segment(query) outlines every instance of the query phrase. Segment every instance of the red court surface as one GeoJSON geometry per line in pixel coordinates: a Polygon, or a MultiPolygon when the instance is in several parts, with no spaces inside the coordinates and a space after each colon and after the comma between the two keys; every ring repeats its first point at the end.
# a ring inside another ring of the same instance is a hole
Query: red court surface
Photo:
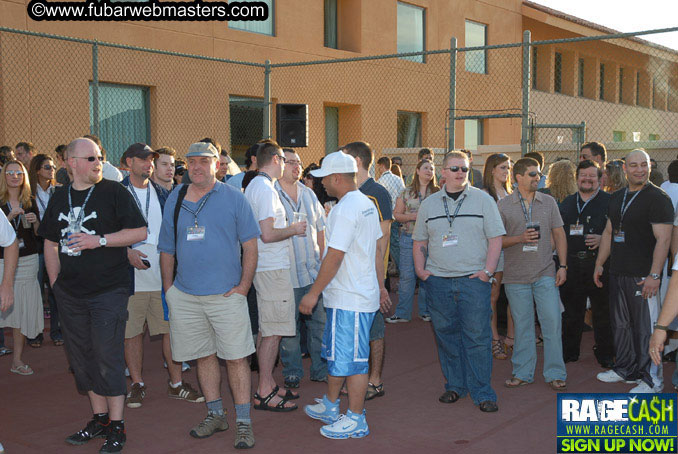
{"type": "MultiPolygon", "coordinates": [[[[413,322],[386,326],[385,396],[365,403],[371,435],[359,440],[327,440],[318,433],[322,423],[309,419],[301,410],[283,414],[252,410],[256,444],[252,452],[311,453],[503,453],[552,453],[556,451],[556,393],[545,384],[541,372],[542,349],[538,349],[539,360],[534,384],[517,389],[505,389],[502,384],[511,374],[511,362],[494,360],[492,383],[498,395],[499,412],[488,414],[480,412],[468,397],[453,404],[440,404],[437,397],[444,391],[431,325],[416,318],[413,322]]],[[[84,446],[74,447],[63,442],[66,436],[81,429],[91,416],[87,398],[77,394],[62,347],[55,347],[48,339],[41,349],[26,348],[25,360],[35,371],[35,375],[24,377],[10,373],[11,356],[0,357],[0,437],[7,454],[71,453],[75,454],[96,453],[104,441],[97,439],[84,446]]],[[[142,408],[125,410],[127,441],[123,453],[212,453],[233,452],[234,427],[203,440],[192,439],[187,432],[206,415],[205,405],[172,400],[166,396],[167,376],[162,364],[160,338],[145,341],[144,379],[148,390],[142,408]]],[[[590,332],[584,334],[581,360],[567,365],[569,392],[627,392],[632,385],[599,383],[594,376],[602,370],[596,363],[591,350],[593,336],[590,332]]],[[[302,381],[298,403],[300,407],[325,393],[325,384],[309,382],[307,375],[302,381]]],[[[234,426],[234,410],[223,368],[222,393],[230,424],[234,426]]],[[[670,376],[674,369],[673,364],[665,364],[666,392],[672,392],[670,376]]],[[[185,380],[197,386],[195,369],[185,374],[185,380]]],[[[282,383],[280,367],[274,372],[277,380],[282,383]]],[[[6,330],[7,342],[11,345],[11,334],[6,330]]],[[[305,359],[304,364],[307,373],[310,360],[305,359]]],[[[342,410],[348,405],[344,397],[342,410]]],[[[256,373],[251,378],[256,385],[256,373]]]]}

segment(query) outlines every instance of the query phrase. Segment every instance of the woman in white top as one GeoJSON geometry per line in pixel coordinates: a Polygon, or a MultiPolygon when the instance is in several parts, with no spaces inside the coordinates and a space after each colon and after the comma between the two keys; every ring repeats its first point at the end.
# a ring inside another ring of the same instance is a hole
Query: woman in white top
{"type": "MultiPolygon", "coordinates": [[[[56,167],[54,162],[50,156],[46,154],[38,154],[32,158],[29,166],[28,175],[33,196],[34,197],[38,208],[40,220],[42,220],[50,199],[57,185],[55,178],[56,174],[56,167]]],[[[48,299],[50,319],[50,337],[56,347],[64,344],[60,326],[58,310],[56,300],[50,286],[48,286],[48,299]]],[[[42,251],[42,241],[39,250],[39,260],[38,281],[42,290],[45,274],[44,255],[42,251]]],[[[29,339],[28,343],[31,347],[40,348],[43,338],[42,333],[35,339],[29,339]]]]}
{"type": "MultiPolygon", "coordinates": [[[[512,191],[510,171],[511,169],[511,163],[509,158],[506,154],[500,153],[490,155],[486,160],[483,173],[483,182],[484,190],[490,194],[496,202],[508,196],[512,191]]],[[[508,352],[512,349],[514,341],[514,329],[513,322],[510,310],[507,310],[507,334],[505,339],[501,338],[498,332],[497,325],[497,302],[499,298],[501,285],[503,274],[504,256],[502,252],[495,274],[495,281],[492,286],[491,295],[492,317],[492,350],[494,358],[503,360],[508,358],[508,352]]]]}

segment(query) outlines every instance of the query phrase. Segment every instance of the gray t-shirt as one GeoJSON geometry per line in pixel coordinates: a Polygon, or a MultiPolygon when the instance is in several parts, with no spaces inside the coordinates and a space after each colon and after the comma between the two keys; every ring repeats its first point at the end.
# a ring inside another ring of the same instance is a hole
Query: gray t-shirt
{"type": "MultiPolygon", "coordinates": [[[[532,222],[538,222],[540,226],[540,238],[538,242],[538,250],[534,252],[527,252],[523,250],[524,244],[520,243],[504,249],[505,257],[503,284],[527,284],[536,282],[540,278],[546,276],[555,277],[555,267],[551,239],[551,230],[563,226],[563,222],[555,198],[537,191],[533,200],[532,217],[532,222]]],[[[506,236],[520,236],[526,229],[526,217],[521,205],[519,191],[517,190],[497,203],[506,231],[506,236]]],[[[526,202],[525,207],[529,210],[526,202]]]]}
{"type": "Polygon", "coordinates": [[[421,204],[412,236],[414,241],[428,241],[428,256],[426,269],[439,277],[459,277],[473,274],[485,268],[488,245],[488,239],[504,235],[505,231],[495,202],[489,194],[468,184],[464,191],[456,201],[447,195],[444,188],[440,191],[427,197],[421,204]],[[451,231],[444,201],[446,201],[450,218],[454,218],[451,231]],[[451,234],[457,238],[448,237],[445,242],[450,245],[444,246],[443,236],[451,234]],[[454,214],[460,203],[461,205],[456,216],[454,214]]]}

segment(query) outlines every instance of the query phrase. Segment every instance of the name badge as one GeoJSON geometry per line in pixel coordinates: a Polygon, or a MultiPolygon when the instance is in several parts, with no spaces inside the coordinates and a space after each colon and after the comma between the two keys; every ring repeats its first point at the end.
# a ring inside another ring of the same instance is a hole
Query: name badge
{"type": "Polygon", "coordinates": [[[205,234],[205,226],[194,226],[192,227],[187,227],[187,241],[200,241],[204,240],[205,234]]]}
{"type": "Polygon", "coordinates": [[[454,235],[454,234],[449,233],[447,234],[442,236],[442,246],[445,247],[449,247],[456,246],[458,243],[458,235],[454,235]]]}
{"type": "Polygon", "coordinates": [[[572,224],[574,225],[570,225],[570,236],[583,236],[584,232],[584,228],[583,224],[572,224]]]}
{"type": "Polygon", "coordinates": [[[19,239],[19,248],[24,248],[25,246],[24,240],[23,239],[19,239]]]}
{"type": "Polygon", "coordinates": [[[538,243],[529,243],[523,245],[523,252],[537,252],[538,250],[538,243]]]}
{"type": "Polygon", "coordinates": [[[625,241],[625,233],[621,230],[617,230],[614,232],[613,239],[615,243],[624,243],[625,241]]]}

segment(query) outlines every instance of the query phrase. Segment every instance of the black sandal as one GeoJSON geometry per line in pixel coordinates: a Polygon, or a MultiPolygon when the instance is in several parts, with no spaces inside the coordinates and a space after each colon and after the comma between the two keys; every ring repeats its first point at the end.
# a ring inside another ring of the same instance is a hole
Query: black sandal
{"type": "Polygon", "coordinates": [[[296,404],[291,407],[285,407],[285,404],[290,400],[283,396],[280,401],[274,406],[268,405],[272,398],[276,397],[279,390],[279,386],[276,386],[269,395],[263,398],[256,393],[254,394],[254,398],[260,402],[254,405],[254,409],[276,412],[289,412],[297,409],[298,408],[296,404]]]}

